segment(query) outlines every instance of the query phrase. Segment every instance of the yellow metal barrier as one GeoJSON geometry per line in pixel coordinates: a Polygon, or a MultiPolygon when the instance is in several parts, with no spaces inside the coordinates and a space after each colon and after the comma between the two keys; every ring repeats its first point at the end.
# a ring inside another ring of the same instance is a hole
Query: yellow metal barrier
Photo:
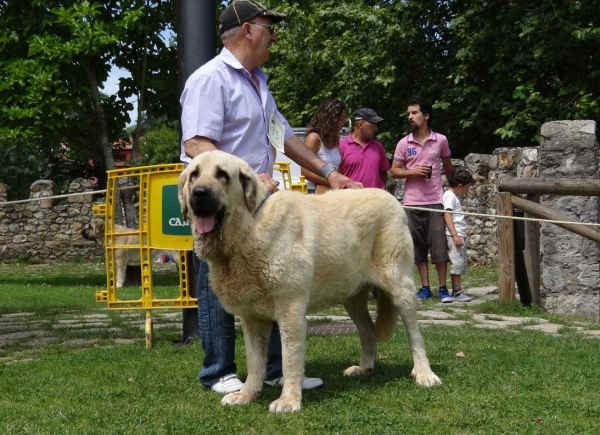
{"type": "Polygon", "coordinates": [[[117,310],[134,309],[146,309],[145,335],[147,348],[152,346],[152,309],[173,308],[192,308],[197,306],[196,301],[189,293],[189,275],[192,265],[188,265],[186,252],[191,250],[193,240],[188,222],[181,217],[177,194],[177,181],[183,168],[183,164],[173,164],[121,169],[107,172],[108,176],[106,203],[95,205],[93,209],[94,215],[103,215],[105,219],[105,243],[107,288],[96,293],[96,301],[106,303],[109,309],[117,310]],[[178,250],[179,268],[179,295],[174,298],[156,298],[153,293],[151,250],[178,250]],[[141,298],[132,300],[123,300],[119,298],[116,281],[115,251],[119,249],[138,249],[140,253],[141,281],[141,298]],[[119,180],[127,177],[137,179],[139,202],[139,229],[124,233],[116,232],[115,214],[116,198],[119,180]],[[117,244],[117,238],[123,235],[133,235],[138,237],[138,244],[117,244]]]}
{"type": "Polygon", "coordinates": [[[283,184],[284,189],[288,190],[299,191],[303,193],[308,193],[308,186],[305,180],[305,177],[301,175],[299,176],[300,182],[298,183],[292,183],[290,164],[289,162],[274,162],[274,170],[280,171],[282,175],[283,184]]]}
{"type": "Polygon", "coordinates": [[[92,208],[93,215],[96,216],[100,216],[104,217],[106,214],[106,204],[94,204],[92,208]]]}

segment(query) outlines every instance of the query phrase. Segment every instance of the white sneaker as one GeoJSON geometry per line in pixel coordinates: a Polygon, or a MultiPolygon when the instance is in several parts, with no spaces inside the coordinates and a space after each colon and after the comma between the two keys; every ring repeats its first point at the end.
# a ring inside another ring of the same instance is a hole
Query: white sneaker
{"type": "MultiPolygon", "coordinates": [[[[302,389],[304,390],[315,389],[321,387],[323,383],[322,379],[318,378],[308,378],[304,377],[302,384],[302,389]]],[[[269,381],[265,381],[265,385],[266,384],[272,387],[279,387],[283,386],[283,377],[280,377],[269,381]]]]}
{"type": "Polygon", "coordinates": [[[453,300],[459,302],[467,302],[472,300],[473,298],[462,291],[459,292],[453,295],[453,300]]]}
{"type": "Polygon", "coordinates": [[[216,383],[211,386],[211,390],[219,394],[226,394],[236,392],[241,390],[244,384],[237,376],[236,374],[230,374],[220,378],[216,383]]]}

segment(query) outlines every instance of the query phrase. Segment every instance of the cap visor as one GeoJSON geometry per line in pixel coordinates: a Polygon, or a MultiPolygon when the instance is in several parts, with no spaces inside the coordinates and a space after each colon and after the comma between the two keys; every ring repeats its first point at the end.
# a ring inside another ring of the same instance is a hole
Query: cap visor
{"type": "Polygon", "coordinates": [[[285,16],[287,15],[280,13],[274,12],[270,10],[266,10],[257,15],[258,16],[262,16],[267,17],[271,20],[273,24],[278,23],[287,17],[285,16]]]}

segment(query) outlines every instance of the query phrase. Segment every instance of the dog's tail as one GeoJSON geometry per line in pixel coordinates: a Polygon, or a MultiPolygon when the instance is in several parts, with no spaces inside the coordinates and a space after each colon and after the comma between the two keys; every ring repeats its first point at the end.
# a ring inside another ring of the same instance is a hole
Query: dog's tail
{"type": "Polygon", "coordinates": [[[387,293],[379,290],[377,293],[377,312],[375,324],[375,330],[377,342],[383,342],[389,340],[393,333],[398,320],[399,314],[393,302],[387,293]]]}

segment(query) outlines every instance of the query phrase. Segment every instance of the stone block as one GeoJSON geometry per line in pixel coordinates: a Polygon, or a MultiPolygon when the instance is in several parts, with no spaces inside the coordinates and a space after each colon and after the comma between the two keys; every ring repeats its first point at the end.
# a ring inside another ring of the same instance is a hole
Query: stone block
{"type": "Polygon", "coordinates": [[[490,168],[490,163],[491,155],[485,154],[472,153],[468,155],[464,158],[465,167],[472,173],[487,178],[490,168]]]}

